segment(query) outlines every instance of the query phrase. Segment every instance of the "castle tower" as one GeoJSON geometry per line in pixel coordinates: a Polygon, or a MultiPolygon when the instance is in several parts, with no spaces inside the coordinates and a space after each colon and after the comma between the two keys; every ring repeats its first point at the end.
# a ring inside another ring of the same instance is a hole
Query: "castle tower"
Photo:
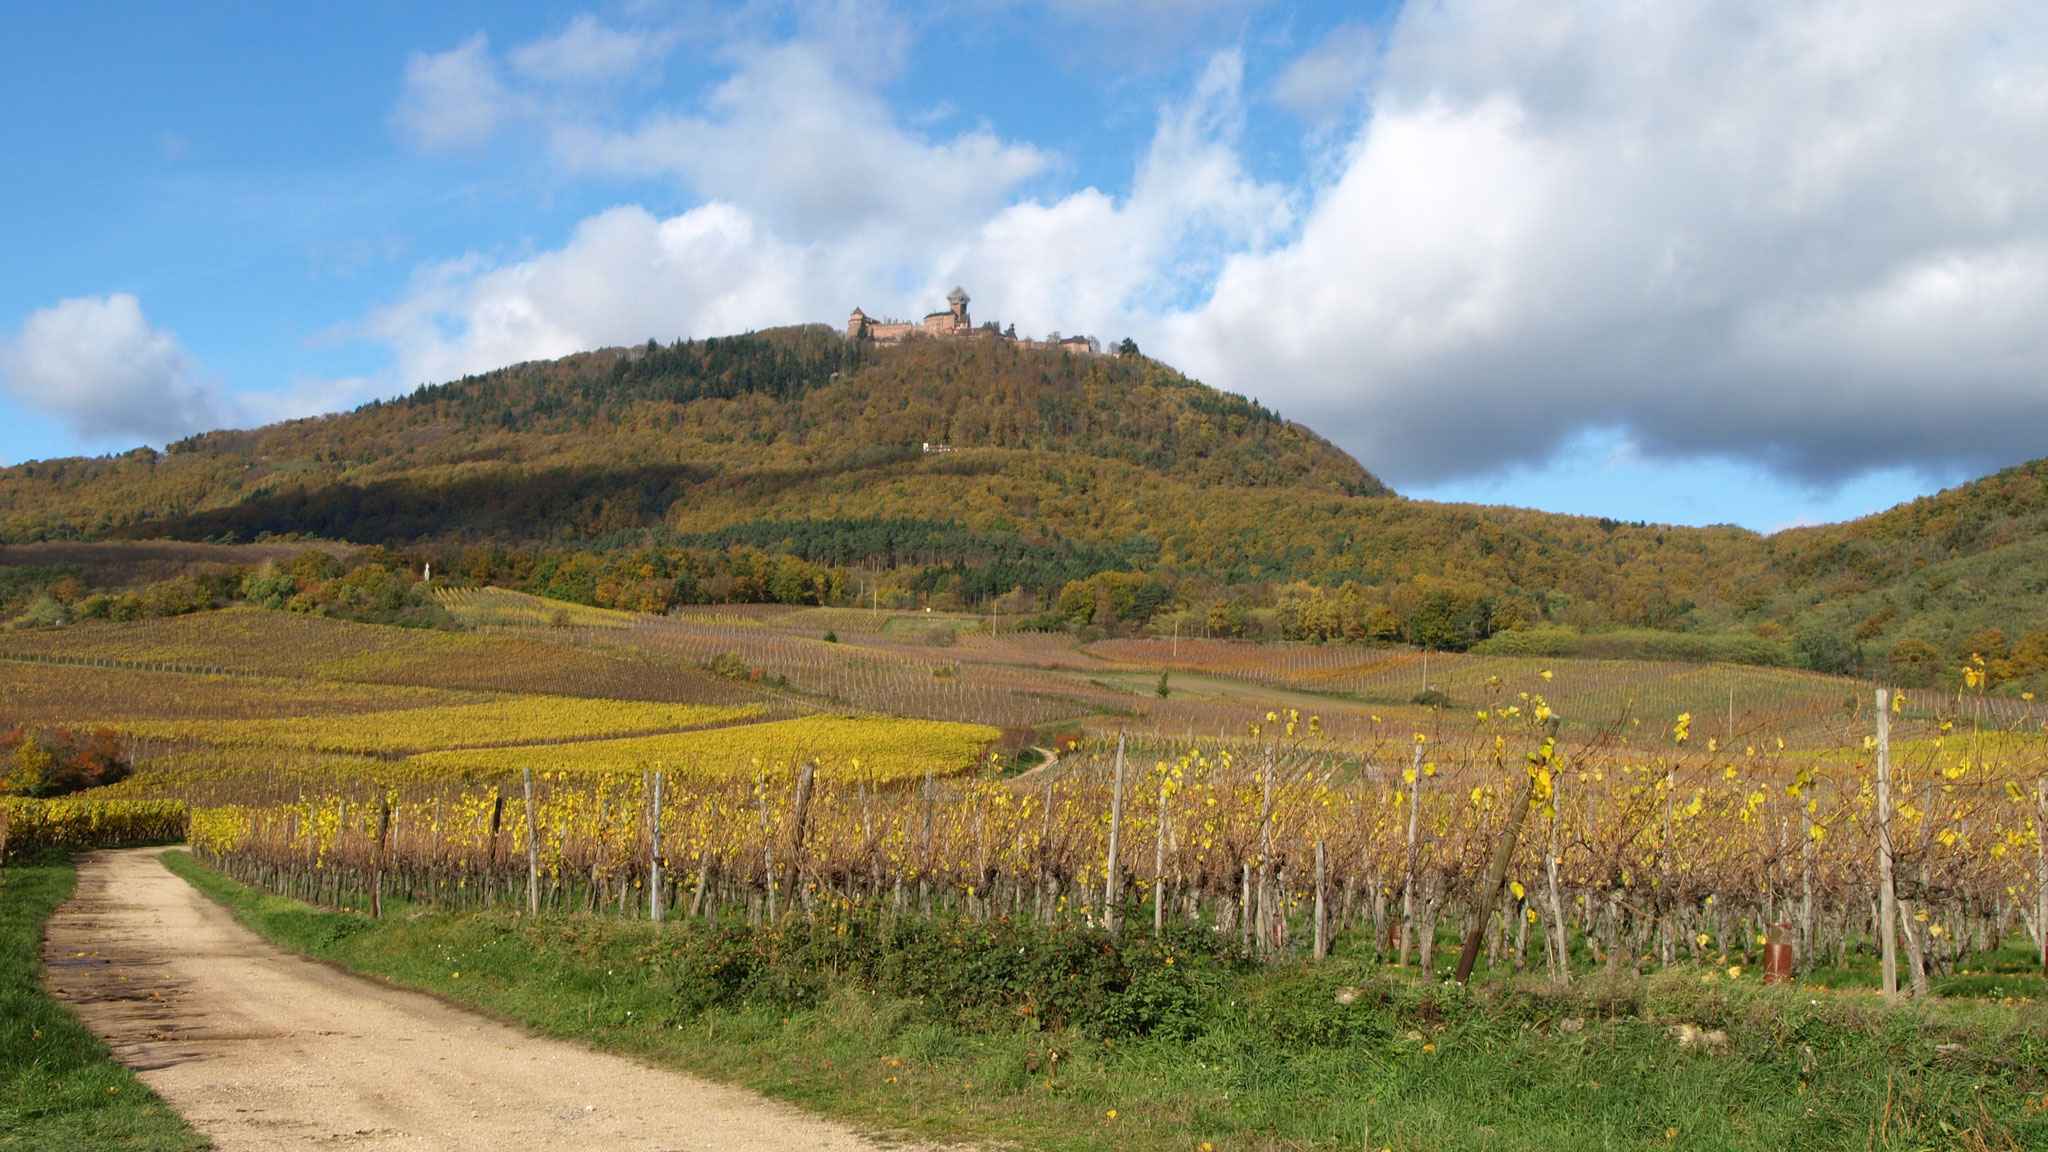
{"type": "Polygon", "coordinates": [[[856,306],[850,317],[847,329],[847,339],[857,340],[863,335],[869,322],[862,309],[856,306]]]}
{"type": "Polygon", "coordinates": [[[956,286],[946,297],[950,309],[955,318],[955,326],[962,329],[971,327],[968,311],[969,296],[962,287],[956,286]]]}

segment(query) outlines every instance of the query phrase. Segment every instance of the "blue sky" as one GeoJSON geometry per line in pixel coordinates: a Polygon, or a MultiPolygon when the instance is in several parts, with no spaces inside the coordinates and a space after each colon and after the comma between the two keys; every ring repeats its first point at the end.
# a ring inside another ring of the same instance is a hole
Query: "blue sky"
{"type": "Polygon", "coordinates": [[[699,4],[650,1],[611,5],[55,6],[16,9],[0,47],[0,126],[10,177],[0,183],[0,461],[115,451],[215,427],[330,411],[470,371],[587,348],[869,313],[918,315],[956,281],[974,292],[976,318],[1119,339],[1314,425],[1406,494],[1674,523],[1738,522],[1761,530],[1859,515],[2048,450],[2048,7],[2030,3],[1569,3],[1523,0],[1327,5],[1225,0],[699,4]]]}

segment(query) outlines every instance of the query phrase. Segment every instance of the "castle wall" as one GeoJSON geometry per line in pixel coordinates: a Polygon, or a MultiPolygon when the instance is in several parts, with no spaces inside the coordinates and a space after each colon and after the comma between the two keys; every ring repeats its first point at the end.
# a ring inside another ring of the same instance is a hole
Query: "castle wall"
{"type": "MultiPolygon", "coordinates": [[[[951,339],[967,338],[982,334],[975,329],[967,308],[967,297],[957,289],[949,297],[951,310],[928,314],[918,323],[896,321],[876,322],[856,307],[849,324],[848,335],[855,338],[863,331],[877,344],[897,344],[915,334],[951,339]]],[[[1077,336],[1058,340],[1050,345],[1069,351],[1097,353],[1100,347],[1091,337],[1077,336]]],[[[1013,342],[1018,340],[1013,329],[999,333],[992,323],[985,331],[994,339],[1013,342]]],[[[1040,342],[1025,339],[1023,343],[1036,345],[1040,342]]]]}

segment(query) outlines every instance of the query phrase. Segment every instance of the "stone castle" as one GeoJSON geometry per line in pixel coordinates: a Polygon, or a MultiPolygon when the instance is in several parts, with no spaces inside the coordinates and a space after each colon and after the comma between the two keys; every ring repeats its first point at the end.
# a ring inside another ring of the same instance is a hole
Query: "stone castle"
{"type": "Polygon", "coordinates": [[[946,297],[948,310],[927,314],[921,322],[871,319],[858,306],[851,312],[847,330],[848,339],[868,339],[879,345],[898,344],[914,337],[929,337],[941,339],[987,338],[1001,341],[1043,345],[1069,351],[1100,352],[1100,344],[1093,337],[1049,335],[1043,342],[1018,337],[1013,324],[1005,330],[992,321],[976,328],[968,312],[970,297],[963,288],[956,286],[946,297]]]}

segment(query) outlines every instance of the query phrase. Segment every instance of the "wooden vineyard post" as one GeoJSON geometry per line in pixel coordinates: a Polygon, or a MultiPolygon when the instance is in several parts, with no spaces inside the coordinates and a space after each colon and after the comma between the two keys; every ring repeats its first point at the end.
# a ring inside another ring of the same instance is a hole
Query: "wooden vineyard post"
{"type": "Polygon", "coordinates": [[[1801,885],[1802,891],[1800,918],[1800,943],[1799,966],[1802,973],[1810,974],[1812,969],[1812,956],[1815,946],[1815,912],[1813,882],[1814,846],[1812,815],[1810,808],[1802,805],[1801,885]]]}
{"type": "Polygon", "coordinates": [[[650,832],[649,913],[651,922],[658,925],[662,923],[664,918],[661,869],[662,855],[661,833],[663,773],[658,770],[653,775],[650,832]]]}
{"type": "Polygon", "coordinates": [[[2048,977],[2048,777],[2037,778],[2035,827],[2037,852],[2036,902],[2037,906],[2037,940],[2043,975],[2048,977]]]}
{"type": "Polygon", "coordinates": [[[1545,849],[1545,870],[1548,902],[1551,915],[1549,930],[1551,934],[1547,949],[1552,965],[1551,980],[1554,987],[1563,988],[1570,984],[1569,959],[1569,935],[1564,913],[1558,875],[1561,853],[1558,838],[1558,818],[1555,812],[1557,801],[1554,793],[1550,806],[1548,842],[1545,849]]]}
{"type": "Polygon", "coordinates": [[[1898,967],[1896,932],[1896,894],[1894,885],[1891,816],[1891,771],[1889,749],[1889,718],[1890,692],[1879,687],[1875,692],[1877,755],[1877,796],[1879,895],[1879,924],[1883,993],[1888,1001],[1895,1002],[1898,997],[1898,967]]]}
{"type": "Polygon", "coordinates": [[[1121,814],[1125,768],[1125,737],[1120,733],[1114,771],[1111,816],[1107,854],[1104,899],[1101,922],[1104,927],[1113,934],[1119,931],[1115,908],[1119,895],[1120,868],[1119,859],[1121,814]]]}
{"type": "Polygon", "coordinates": [[[1465,942],[1454,976],[1455,981],[1462,985],[1468,982],[1515,849],[1522,824],[1531,805],[1535,780],[1533,773],[1525,771],[1515,799],[1509,807],[1507,825],[1501,835],[1494,857],[1475,905],[1474,924],[1465,942]]]}
{"type": "Polygon", "coordinates": [[[1153,896],[1155,937],[1163,936],[1165,885],[1165,857],[1168,826],[1167,800],[1168,776],[1162,768],[1158,797],[1157,823],[1155,832],[1154,889],[1153,896]]]}
{"type": "Polygon", "coordinates": [[[776,888],[776,870],[774,866],[771,835],[766,804],[767,787],[765,774],[757,777],[757,795],[763,862],[763,875],[768,925],[777,923],[776,888]]]}
{"type": "Polygon", "coordinates": [[[1326,887],[1327,877],[1325,843],[1318,838],[1314,845],[1314,886],[1313,957],[1319,961],[1328,955],[1326,887]]]}
{"type": "Polygon", "coordinates": [[[373,851],[373,879],[371,899],[373,919],[382,919],[382,899],[383,877],[386,854],[386,843],[391,827],[391,809],[388,797],[380,801],[377,841],[373,851]]]}
{"type": "Polygon", "coordinates": [[[489,824],[488,851],[488,863],[491,873],[490,885],[494,888],[497,881],[496,875],[499,864],[499,840],[501,835],[504,800],[501,790],[494,788],[492,809],[489,824]]]}
{"type": "MultiPolygon", "coordinates": [[[[342,800],[337,803],[336,808],[337,813],[335,825],[335,848],[338,854],[344,845],[348,823],[348,801],[342,800]]],[[[334,908],[345,908],[343,886],[340,872],[330,873],[333,885],[332,899],[328,901],[334,908]]],[[[322,880],[320,887],[323,892],[327,888],[327,882],[322,880]]]]}
{"type": "MultiPolygon", "coordinates": [[[[1675,767],[1667,766],[1665,781],[1665,805],[1662,849],[1660,855],[1660,867],[1662,874],[1661,890],[1658,895],[1661,902],[1668,902],[1675,910],[1676,902],[1673,875],[1673,848],[1675,833],[1675,767]]],[[[1668,912],[1662,916],[1663,923],[1660,930],[1662,941],[1661,962],[1666,967],[1672,966],[1676,957],[1676,927],[1672,913],[1668,912]]]]}
{"type": "Polygon", "coordinates": [[[1260,817],[1260,863],[1257,875],[1255,936],[1259,955],[1271,956],[1277,944],[1277,935],[1274,929],[1278,899],[1274,877],[1273,820],[1273,788],[1277,765],[1275,748],[1269,744],[1263,774],[1263,796],[1260,817]]]}
{"type": "Polygon", "coordinates": [[[525,814],[528,866],[527,904],[530,916],[538,916],[538,859],[531,768],[522,768],[525,803],[525,814]]]}
{"type": "Polygon", "coordinates": [[[1406,966],[1415,926],[1414,911],[1416,856],[1419,825],[1419,785],[1422,772],[1423,745],[1418,737],[1413,749],[1412,766],[1409,773],[1408,820],[1406,839],[1400,935],[1396,965],[1402,967],[1406,966]]]}
{"type": "Polygon", "coordinates": [[[784,868],[785,907],[793,910],[799,886],[802,882],[800,858],[804,855],[807,837],[808,812],[814,790],[815,762],[806,762],[799,768],[793,799],[792,826],[789,856],[784,868]]]}
{"type": "Polygon", "coordinates": [[[928,770],[925,775],[923,787],[919,875],[919,914],[927,916],[931,914],[930,876],[935,862],[933,843],[935,831],[935,795],[934,774],[928,770]]]}

